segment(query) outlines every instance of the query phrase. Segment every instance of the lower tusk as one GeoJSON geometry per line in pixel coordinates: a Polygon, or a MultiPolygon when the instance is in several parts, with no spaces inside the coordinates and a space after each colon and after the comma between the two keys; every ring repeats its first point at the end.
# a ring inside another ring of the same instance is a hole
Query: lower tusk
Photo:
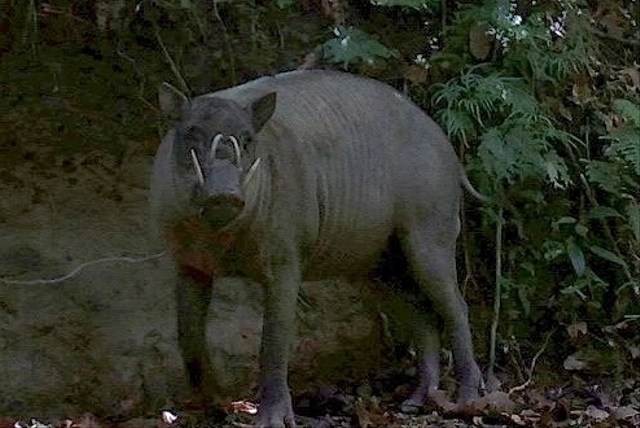
{"type": "Polygon", "coordinates": [[[191,149],[190,152],[194,167],[196,174],[197,177],[200,185],[204,185],[205,181],[203,173],[195,151],[194,149],[191,149]]]}
{"type": "Polygon", "coordinates": [[[261,158],[257,158],[253,163],[245,176],[243,183],[243,187],[247,185],[252,179],[255,174],[256,171],[261,162],[261,158]]]}

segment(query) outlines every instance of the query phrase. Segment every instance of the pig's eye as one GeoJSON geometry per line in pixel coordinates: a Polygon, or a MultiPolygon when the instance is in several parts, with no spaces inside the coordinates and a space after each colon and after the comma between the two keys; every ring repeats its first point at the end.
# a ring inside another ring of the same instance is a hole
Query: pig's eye
{"type": "Polygon", "coordinates": [[[251,133],[247,131],[242,131],[239,135],[239,142],[242,152],[246,152],[249,149],[253,142],[253,137],[251,133]]]}
{"type": "Polygon", "coordinates": [[[188,143],[196,143],[200,141],[202,141],[206,139],[206,135],[200,128],[196,127],[190,127],[184,130],[184,140],[188,143]]]}

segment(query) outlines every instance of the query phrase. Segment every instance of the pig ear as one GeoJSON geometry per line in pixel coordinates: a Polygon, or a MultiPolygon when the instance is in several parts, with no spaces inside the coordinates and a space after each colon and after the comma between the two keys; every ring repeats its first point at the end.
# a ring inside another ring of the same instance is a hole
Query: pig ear
{"type": "Polygon", "coordinates": [[[187,109],[189,105],[189,100],[182,92],[167,82],[164,82],[159,88],[158,97],[160,109],[165,118],[174,121],[180,120],[187,109]]]}
{"type": "Polygon", "coordinates": [[[271,92],[253,101],[249,107],[250,112],[252,119],[254,130],[256,133],[260,131],[265,124],[271,117],[275,111],[276,103],[276,92],[271,92]]]}

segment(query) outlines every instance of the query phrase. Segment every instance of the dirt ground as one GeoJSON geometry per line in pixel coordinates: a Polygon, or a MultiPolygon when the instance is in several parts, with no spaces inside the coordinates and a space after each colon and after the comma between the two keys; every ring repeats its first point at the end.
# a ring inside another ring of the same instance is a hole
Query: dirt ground
{"type": "MultiPolygon", "coordinates": [[[[63,416],[73,418],[88,413],[103,419],[139,417],[178,407],[189,397],[177,346],[173,294],[173,264],[168,256],[159,255],[164,249],[148,230],[147,187],[151,156],[132,152],[119,166],[111,155],[98,152],[70,161],[61,157],[46,169],[36,149],[19,149],[28,155],[0,168],[0,277],[6,281],[0,287],[0,415],[27,418],[57,419],[63,416]],[[42,283],[19,283],[34,280],[42,283]]],[[[368,297],[362,295],[363,285],[328,282],[305,285],[299,318],[301,332],[292,369],[292,384],[307,389],[359,376],[363,379],[380,368],[382,351],[375,304],[367,306],[368,297]]],[[[257,376],[257,353],[261,321],[260,286],[229,278],[216,284],[209,328],[212,357],[224,389],[219,394],[226,399],[252,398],[257,376]]]]}

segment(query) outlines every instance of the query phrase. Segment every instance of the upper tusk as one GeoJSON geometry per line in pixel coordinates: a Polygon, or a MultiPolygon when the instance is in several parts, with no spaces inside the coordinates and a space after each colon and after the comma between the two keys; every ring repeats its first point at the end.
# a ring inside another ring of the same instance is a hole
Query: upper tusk
{"type": "Polygon", "coordinates": [[[211,143],[210,152],[210,158],[212,159],[216,156],[217,147],[220,141],[224,138],[223,134],[219,133],[213,139],[211,143]]]}
{"type": "Polygon", "coordinates": [[[203,173],[199,162],[196,154],[195,149],[191,149],[190,152],[191,156],[199,183],[204,186],[205,181],[203,173]]]}
{"type": "Polygon", "coordinates": [[[237,161],[237,165],[241,167],[241,152],[239,144],[237,139],[233,136],[229,136],[230,139],[233,145],[236,156],[237,161]]]}

